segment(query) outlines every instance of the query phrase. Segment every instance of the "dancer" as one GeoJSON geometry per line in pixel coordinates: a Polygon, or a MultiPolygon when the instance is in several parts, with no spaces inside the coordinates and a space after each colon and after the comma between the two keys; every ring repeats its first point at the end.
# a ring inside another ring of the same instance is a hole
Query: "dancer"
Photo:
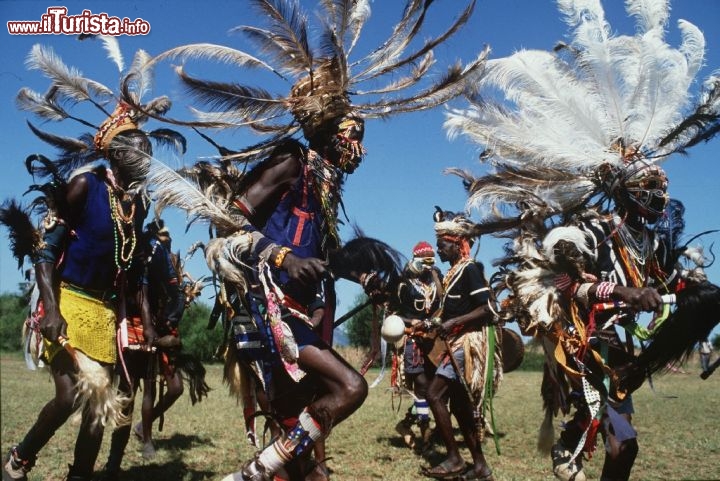
{"type": "MultiPolygon", "coordinates": [[[[343,183],[364,158],[365,120],[435,107],[463,93],[467,81],[475,81],[482,73],[487,50],[466,66],[452,66],[447,76],[428,86],[424,81],[432,49],[461,27],[471,14],[475,1],[470,2],[447,32],[429,40],[413,53],[405,50],[420,31],[431,2],[409,2],[389,41],[363,59],[348,60],[370,11],[369,1],[322,2],[323,21],[311,38],[305,15],[294,2],[255,1],[268,24],[268,28],[244,27],[240,29],[262,45],[262,55],[254,56],[222,46],[201,44],[177,47],[156,57],[154,62],[179,57],[223,58],[296,78],[289,95],[273,95],[265,89],[196,79],[179,68],[180,77],[190,91],[214,110],[190,125],[219,128],[248,126],[258,132],[274,134],[268,141],[234,152],[222,147],[220,164],[197,163],[193,175],[203,190],[188,188],[187,177],[180,180],[167,170],[152,178],[159,185],[158,197],[212,223],[219,234],[205,248],[209,266],[221,279],[227,300],[236,293],[253,320],[238,331],[259,337],[252,342],[238,341],[235,357],[244,357],[267,394],[274,413],[282,419],[284,434],[226,479],[270,479],[308,452],[314,443],[329,434],[331,427],[343,421],[361,405],[367,394],[367,382],[326,343],[334,316],[333,278],[344,277],[358,281],[371,293],[397,269],[396,258],[386,252],[388,247],[361,237],[340,248],[339,215],[343,183]],[[350,96],[362,91],[360,83],[369,80],[386,95],[360,103],[351,103],[350,96]],[[408,80],[377,87],[387,74],[409,68],[408,80]],[[263,159],[244,176],[231,162],[251,162],[263,159]],[[306,146],[291,137],[300,131],[307,142],[306,146]],[[402,97],[408,87],[415,91],[402,97]],[[250,60],[269,56],[268,61],[250,60]],[[418,60],[421,68],[410,68],[418,60]]],[[[319,480],[328,477],[321,469],[309,474],[319,480]]],[[[306,473],[290,474],[301,480],[306,473]]]]}
{"type": "Polygon", "coordinates": [[[677,260],[687,247],[678,240],[683,231],[682,204],[668,200],[668,178],[658,164],[674,153],[711,138],[718,130],[718,80],[715,76],[704,83],[707,89],[690,107],[688,89],[701,66],[705,44],[701,31],[681,20],[682,44],[677,50],[663,41],[670,9],[667,0],[626,1],[627,11],[639,21],[636,35],[612,35],[599,2],[561,1],[560,10],[573,30],[572,42],[560,44],[553,52],[523,50],[493,62],[477,92],[505,93],[505,100],[451,113],[446,125],[452,133],[466,134],[487,148],[481,159],[492,162],[497,171],[481,178],[456,170],[470,191],[470,205],[481,209],[484,223],[492,223],[496,231],[512,234],[502,282],[509,290],[502,317],[517,320],[522,330],[541,339],[547,357],[542,390],[546,413],[538,446],[551,452],[554,474],[561,479],[583,480],[582,453],[594,451],[598,432],[604,437],[606,454],[601,476],[602,480],[628,480],[638,451],[637,435],[630,422],[633,411],[631,393],[651,374],[683,360],[718,322],[718,287],[677,271],[677,260]],[[577,410],[554,445],[553,415],[569,413],[573,405],[577,410]],[[665,311],[646,327],[637,324],[640,311],[665,311]],[[633,338],[646,346],[636,357],[633,338]],[[615,326],[624,328],[627,341],[621,342],[615,326]]]}
{"type": "MultiPolygon", "coordinates": [[[[181,345],[178,327],[184,311],[201,289],[197,284],[183,286],[183,272],[177,255],[172,253],[170,234],[161,219],[157,219],[147,225],[137,254],[138,258],[128,275],[128,310],[127,343],[117,369],[120,379],[120,390],[132,399],[125,411],[127,418],[132,419],[135,396],[141,380],[143,384],[141,419],[132,430],[142,443],[142,457],[151,460],[156,453],[151,433],[153,421],[162,416],[183,393],[183,377],[188,379],[191,389],[191,400],[193,405],[208,393],[209,389],[204,380],[205,369],[194,356],[181,353],[181,345]],[[150,345],[145,339],[143,326],[147,323],[145,317],[149,317],[156,333],[154,342],[150,345]],[[167,384],[168,389],[155,406],[158,377],[167,384]]],[[[118,480],[121,466],[132,428],[128,424],[113,430],[110,449],[104,472],[104,481],[118,480]]]]}
{"type": "Polygon", "coordinates": [[[417,424],[423,446],[427,446],[431,435],[429,409],[426,397],[427,388],[435,367],[427,358],[434,342],[423,332],[422,326],[437,312],[443,293],[442,288],[442,275],[435,265],[435,252],[429,243],[422,241],[413,246],[412,258],[404,268],[397,292],[397,307],[393,309],[402,317],[406,325],[406,332],[400,357],[401,381],[413,396],[413,405],[409,407],[405,417],[396,426],[396,430],[402,437],[406,445],[412,449],[416,446],[415,435],[411,427],[417,424]]]}
{"type": "MultiPolygon", "coordinates": [[[[34,238],[39,241],[26,246],[34,264],[40,300],[33,308],[39,321],[38,331],[44,338],[44,360],[49,364],[55,386],[55,397],[42,408],[37,420],[20,443],[12,448],[3,468],[3,480],[24,480],[42,449],[74,411],[82,418],[68,480],[91,480],[105,425],[127,422],[121,411],[127,400],[117,395],[112,382],[112,368],[116,359],[116,317],[124,318],[125,275],[131,265],[148,206],[148,198],[144,189],[152,151],[149,134],[138,129],[148,117],[128,108],[127,99],[139,104],[141,100],[127,77],[146,74],[136,65],[122,76],[118,107],[110,114],[101,106],[114,92],[101,84],[83,77],[74,69],[68,68],[50,48],[38,44],[33,47],[28,57],[29,68],[43,71],[52,81],[47,96],[23,88],[16,99],[21,107],[49,120],[72,119],[94,128],[96,133],[76,139],[55,136],[29,125],[36,135],[62,151],[54,163],[41,156],[29,156],[27,164],[32,174],[53,176],[49,183],[33,188],[42,192],[48,209],[43,224],[45,231],[34,238]],[[104,121],[98,126],[66,111],[63,106],[90,102],[101,111],[104,121]],[[104,159],[108,164],[93,166],[87,163],[104,159]]],[[[157,98],[143,105],[145,111],[158,116],[171,106],[167,98],[157,98]]],[[[103,41],[115,53],[114,60],[121,66],[116,39],[103,41]]],[[[151,341],[155,336],[152,324],[145,325],[146,335],[151,341]]]]}
{"type": "Polygon", "coordinates": [[[713,349],[711,344],[708,338],[706,338],[700,342],[698,350],[700,357],[701,371],[708,371],[710,364],[710,360],[712,353],[713,349]]]}
{"type": "Polygon", "coordinates": [[[442,346],[437,369],[428,389],[428,399],[436,424],[436,429],[447,449],[447,458],[433,468],[424,468],[423,473],[428,476],[442,479],[463,476],[463,479],[492,480],[493,476],[483,453],[481,442],[484,435],[486,423],[486,409],[502,378],[502,362],[495,349],[496,335],[495,314],[489,285],[484,276],[482,265],[470,257],[470,250],[477,234],[473,223],[461,214],[455,214],[438,209],[435,216],[438,254],[441,260],[452,265],[443,280],[443,296],[441,300],[437,342],[442,346]],[[473,459],[473,465],[467,469],[452,431],[451,413],[455,416],[467,447],[473,459]],[[450,411],[447,405],[449,399],[450,411]]]}

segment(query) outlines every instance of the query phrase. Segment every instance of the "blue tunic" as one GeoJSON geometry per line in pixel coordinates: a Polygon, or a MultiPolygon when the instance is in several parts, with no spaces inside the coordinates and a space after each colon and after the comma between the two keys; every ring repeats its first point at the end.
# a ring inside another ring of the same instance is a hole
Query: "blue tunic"
{"type": "MultiPolygon", "coordinates": [[[[117,271],[114,257],[115,243],[115,228],[111,215],[108,190],[108,186],[100,174],[93,172],[82,173],[86,180],[88,188],[85,206],[75,225],[64,253],[61,275],[62,280],[82,288],[103,291],[113,289],[117,271]]],[[[146,212],[141,200],[138,199],[134,218],[136,233],[140,231],[146,212]]]]}
{"type": "MultiPolygon", "coordinates": [[[[322,228],[323,213],[319,202],[315,194],[312,175],[307,165],[304,165],[301,175],[292,187],[282,198],[269,218],[261,232],[268,238],[277,244],[291,248],[294,255],[303,258],[313,257],[318,258],[324,258],[326,253],[322,251],[322,241],[323,235],[322,228]]],[[[303,285],[297,282],[290,281],[286,271],[274,268],[274,274],[281,286],[284,293],[303,305],[307,306],[315,302],[317,291],[314,286],[303,285]]]]}
{"type": "Polygon", "coordinates": [[[108,194],[108,187],[101,177],[93,172],[83,173],[88,185],[86,202],[83,211],[74,227],[74,234],[70,238],[64,254],[64,260],[62,270],[62,279],[80,287],[96,290],[106,290],[112,288],[117,268],[114,261],[114,227],[111,215],[108,194]]]}

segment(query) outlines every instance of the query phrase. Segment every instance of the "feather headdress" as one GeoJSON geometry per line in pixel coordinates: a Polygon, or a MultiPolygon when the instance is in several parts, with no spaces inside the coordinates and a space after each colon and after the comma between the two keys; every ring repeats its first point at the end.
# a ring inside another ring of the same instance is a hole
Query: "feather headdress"
{"type": "Polygon", "coordinates": [[[177,72],[191,94],[199,101],[210,107],[210,111],[195,110],[197,122],[180,122],[186,125],[219,128],[248,127],[259,134],[270,135],[269,139],[231,154],[233,159],[251,161],[264,157],[274,148],[301,130],[308,140],[344,117],[385,118],[393,114],[428,109],[439,105],[463,93],[467,83],[476,83],[482,74],[488,50],[484,50],[470,63],[451,66],[445,74],[428,83],[423,82],[434,61],[433,49],[459,30],[471,15],[476,0],[471,0],[447,30],[412,51],[407,48],[421,31],[431,1],[409,0],[400,19],[389,38],[365,57],[350,60],[363,27],[370,16],[370,0],[324,0],[319,3],[320,26],[311,31],[306,15],[295,0],[252,0],[253,4],[267,21],[267,27],[241,26],[232,30],[242,33],[256,44],[260,53],[256,55],[221,45],[195,44],[176,47],[153,58],[153,63],[168,59],[206,59],[224,62],[242,68],[257,68],[277,75],[292,85],[287,94],[274,94],[262,88],[239,84],[200,80],[178,67],[177,72]]]}
{"type": "Polygon", "coordinates": [[[642,165],[657,165],[671,154],[713,137],[720,128],[720,77],[715,74],[708,79],[700,96],[692,102],[688,91],[703,62],[705,45],[704,37],[698,28],[682,19],[678,24],[682,38],[679,48],[670,47],[664,39],[669,10],[668,0],[625,0],[627,12],[637,20],[636,35],[613,35],[599,0],[558,0],[558,6],[572,30],[571,43],[558,45],[554,51],[522,50],[508,57],[488,61],[485,75],[468,109],[451,111],[445,124],[450,136],[465,135],[485,148],[480,160],[491,163],[497,171],[479,179],[460,171],[470,195],[469,207],[487,208],[486,218],[521,218],[518,214],[542,211],[543,218],[572,211],[594,200],[600,201],[613,195],[617,182],[642,165]],[[493,102],[490,94],[499,91],[505,101],[493,102]]]}
{"type": "MultiPolygon", "coordinates": [[[[19,108],[31,112],[43,120],[58,121],[70,119],[92,129],[92,133],[86,133],[77,138],[62,137],[41,130],[29,123],[31,130],[42,140],[59,149],[60,153],[55,163],[60,175],[65,176],[77,168],[105,156],[111,141],[120,133],[126,130],[139,128],[152,116],[163,116],[171,106],[170,100],[164,95],[143,103],[142,97],[151,89],[152,73],[149,68],[149,54],[141,49],[137,51],[131,64],[127,69],[116,38],[111,36],[98,36],[119,72],[119,89],[117,93],[101,83],[86,77],[78,69],[66,65],[51,47],[38,44],[33,46],[26,59],[26,65],[29,70],[38,70],[50,80],[50,86],[44,95],[25,87],[18,92],[16,102],[19,108]],[[82,103],[90,104],[100,112],[99,122],[86,120],[74,114],[74,107],[82,103]],[[143,107],[139,109],[131,107],[137,105],[143,107]]],[[[185,139],[178,133],[165,127],[146,133],[149,137],[162,145],[168,145],[185,151],[185,139]]],[[[91,37],[86,35],[79,39],[91,37]]]]}

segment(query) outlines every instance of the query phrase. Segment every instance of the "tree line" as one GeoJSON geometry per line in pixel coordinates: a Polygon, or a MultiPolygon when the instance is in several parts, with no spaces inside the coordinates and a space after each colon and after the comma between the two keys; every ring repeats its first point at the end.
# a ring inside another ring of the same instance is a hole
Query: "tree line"
{"type": "MultiPolygon", "coordinates": [[[[201,302],[196,302],[187,309],[180,324],[180,331],[184,350],[195,355],[203,362],[218,361],[218,349],[223,343],[223,330],[219,324],[211,331],[207,328],[211,310],[209,306],[201,302]]],[[[19,352],[22,348],[22,328],[28,314],[28,299],[26,295],[15,293],[2,293],[0,297],[0,350],[7,352],[19,352]]],[[[345,322],[342,327],[346,333],[349,345],[355,347],[370,348],[373,308],[368,305],[345,322]]],[[[542,370],[542,356],[534,356],[531,340],[521,370],[542,370]]],[[[715,335],[711,340],[716,351],[720,351],[720,335],[715,335]]],[[[354,306],[365,303],[367,297],[363,293],[354,300],[354,306]]],[[[382,318],[382,311],[377,314],[382,318]]]]}

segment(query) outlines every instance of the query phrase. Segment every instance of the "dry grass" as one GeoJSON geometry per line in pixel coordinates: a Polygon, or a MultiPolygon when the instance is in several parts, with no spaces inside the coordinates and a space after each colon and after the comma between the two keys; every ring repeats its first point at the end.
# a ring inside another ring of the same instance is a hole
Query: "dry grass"
{"type": "MultiPolygon", "coordinates": [[[[717,397],[720,385],[720,374],[703,381],[698,376],[699,369],[694,362],[685,368],[692,374],[671,374],[655,379],[655,392],[646,385],[635,394],[636,415],[635,425],[639,432],[641,452],[633,472],[633,480],[697,480],[720,479],[720,437],[717,432],[717,397]]],[[[252,455],[253,450],[244,440],[241,410],[221,384],[221,367],[215,364],[208,367],[209,383],[213,389],[209,398],[193,408],[185,396],[167,413],[163,432],[155,434],[158,456],[150,463],[140,457],[138,441],[131,439],[123,466],[126,471],[124,479],[139,481],[183,480],[187,481],[216,480],[239,467],[242,461],[252,455]]],[[[421,478],[418,467],[442,460],[444,449],[437,445],[424,458],[403,447],[393,428],[402,415],[392,409],[387,377],[380,386],[372,390],[366,404],[347,421],[335,428],[328,442],[328,453],[334,481],[407,480],[421,478]]],[[[497,427],[505,434],[500,443],[502,455],[497,455],[492,443],[485,442],[485,451],[498,481],[517,480],[552,480],[549,459],[537,454],[534,447],[541,414],[539,395],[540,373],[514,372],[508,374],[495,401],[497,427]]],[[[0,359],[0,378],[3,452],[22,437],[42,406],[52,396],[53,386],[46,373],[27,372],[19,356],[4,354],[0,359]]],[[[76,426],[64,425],[42,452],[36,468],[31,473],[29,480],[62,480],[71,459],[76,426]]],[[[590,479],[597,479],[604,458],[601,448],[592,460],[586,463],[586,471],[590,479]]],[[[106,459],[109,440],[107,435],[97,464],[99,469],[106,459]]],[[[371,370],[367,380],[372,381],[378,373],[371,370]]],[[[401,408],[403,413],[409,402],[404,398],[401,408]]]]}

